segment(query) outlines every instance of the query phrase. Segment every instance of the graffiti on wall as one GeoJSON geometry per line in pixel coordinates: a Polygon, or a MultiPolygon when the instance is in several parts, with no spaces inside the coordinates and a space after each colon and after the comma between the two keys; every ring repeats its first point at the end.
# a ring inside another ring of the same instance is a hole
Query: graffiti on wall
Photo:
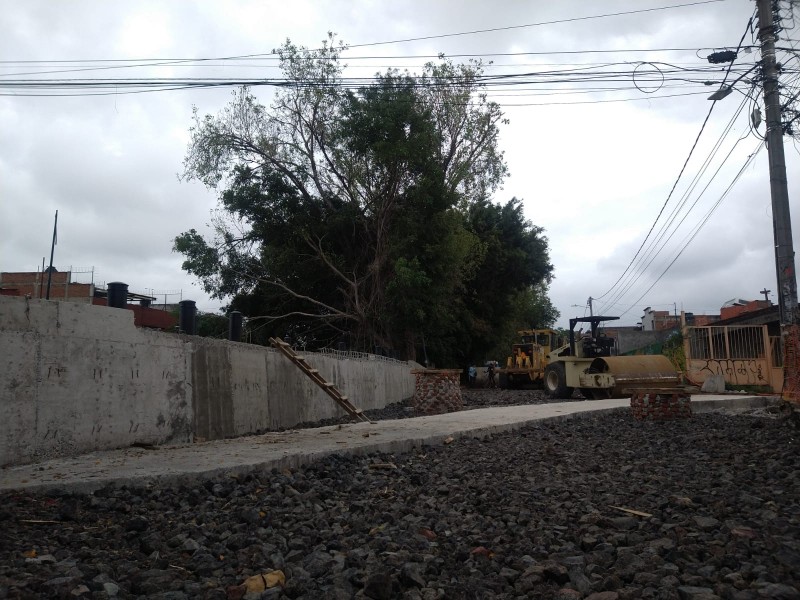
{"type": "Polygon", "coordinates": [[[690,378],[701,382],[712,375],[722,375],[727,383],[739,385],[770,385],[767,361],[759,359],[695,359],[690,361],[688,370],[690,378]]]}

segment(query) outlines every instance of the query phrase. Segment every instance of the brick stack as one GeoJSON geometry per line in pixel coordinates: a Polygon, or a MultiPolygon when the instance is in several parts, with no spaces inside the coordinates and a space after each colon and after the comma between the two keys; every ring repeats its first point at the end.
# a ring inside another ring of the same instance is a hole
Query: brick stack
{"type": "Polygon", "coordinates": [[[415,392],[412,400],[412,404],[417,414],[437,414],[457,411],[463,409],[463,402],[459,383],[460,371],[449,369],[427,369],[411,371],[415,376],[415,392]]]}
{"type": "Polygon", "coordinates": [[[661,421],[692,417],[692,412],[689,394],[683,391],[675,390],[636,390],[631,397],[631,407],[634,417],[639,420],[661,421]]]}

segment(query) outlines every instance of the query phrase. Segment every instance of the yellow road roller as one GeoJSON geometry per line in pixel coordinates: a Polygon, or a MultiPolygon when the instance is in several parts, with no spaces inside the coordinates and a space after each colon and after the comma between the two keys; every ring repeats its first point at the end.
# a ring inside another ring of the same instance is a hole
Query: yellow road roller
{"type": "Polygon", "coordinates": [[[623,390],[662,388],[678,388],[681,382],[679,375],[668,358],[662,355],[612,356],[615,345],[614,339],[599,332],[599,323],[620,318],[608,316],[593,316],[570,319],[569,342],[547,354],[547,363],[543,377],[544,389],[551,398],[570,398],[577,387],[586,399],[620,398],[631,395],[623,390]],[[575,328],[581,322],[589,325],[588,331],[576,333],[575,328]]]}

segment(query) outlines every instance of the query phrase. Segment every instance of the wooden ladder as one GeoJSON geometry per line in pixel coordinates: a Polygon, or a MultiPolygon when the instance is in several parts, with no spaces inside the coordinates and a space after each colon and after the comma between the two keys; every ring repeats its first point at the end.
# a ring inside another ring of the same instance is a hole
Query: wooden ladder
{"type": "Polygon", "coordinates": [[[328,382],[319,374],[318,370],[309,365],[303,356],[296,354],[289,344],[277,338],[269,338],[270,344],[288,358],[315,383],[321,388],[341,407],[352,417],[357,420],[367,422],[370,420],[364,415],[362,410],[356,407],[349,401],[348,397],[342,394],[333,383],[328,382]]]}

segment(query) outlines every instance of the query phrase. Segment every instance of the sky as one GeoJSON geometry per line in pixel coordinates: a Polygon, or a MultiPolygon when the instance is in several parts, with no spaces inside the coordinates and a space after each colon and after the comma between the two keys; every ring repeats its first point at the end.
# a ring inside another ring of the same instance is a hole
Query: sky
{"type": "MultiPolygon", "coordinates": [[[[203,1],[102,1],[0,0],[4,36],[0,43],[0,271],[36,271],[49,256],[54,214],[58,210],[58,240],[53,264],[60,270],[72,268],[75,281],[128,282],[130,290],[174,301],[192,298],[201,310],[216,311],[226,302],[208,297],[194,278],[181,270],[182,256],[171,251],[174,236],[193,228],[205,233],[217,203],[217,192],[180,178],[194,106],[202,114],[217,114],[231,98],[233,87],[128,93],[130,88],[85,89],[24,87],[15,82],[59,78],[259,78],[280,76],[272,58],[178,62],[174,59],[208,59],[268,54],[288,38],[298,45],[317,48],[330,30],[351,47],[343,56],[348,75],[366,77],[393,65],[416,73],[430,56],[476,55],[495,63],[485,68],[488,74],[533,73],[529,82],[488,90],[510,121],[501,127],[500,144],[511,172],[493,200],[523,199],[527,219],[545,230],[555,271],[549,294],[565,325],[569,317],[585,315],[590,296],[596,313],[621,316],[620,325],[640,322],[644,308],[714,314],[730,298],[761,299],[766,288],[777,303],[767,152],[750,123],[751,111],[764,108],[759,88],[751,88],[747,74],[735,84],[736,91],[715,105],[682,176],[678,178],[713,103],[706,97],[718,87],[727,65],[711,65],[705,58],[715,50],[757,44],[747,26],[756,6],[751,0],[727,0],[690,4],[693,0],[499,0],[493,3],[479,0],[203,1]],[[720,147],[693,188],[692,183],[718,141],[720,147]],[[565,72],[600,76],[592,83],[563,76],[565,72]],[[715,69],[702,77],[697,69],[715,69]]],[[[793,228],[800,226],[797,192],[800,182],[800,154],[792,138],[784,138],[793,228]]],[[[740,51],[729,82],[758,61],[759,51],[740,51]]],[[[786,9],[780,44],[793,46],[794,22],[786,9]]],[[[786,53],[786,90],[796,88],[795,60],[786,53]]],[[[255,94],[268,106],[271,88],[258,87],[255,94]]]]}

